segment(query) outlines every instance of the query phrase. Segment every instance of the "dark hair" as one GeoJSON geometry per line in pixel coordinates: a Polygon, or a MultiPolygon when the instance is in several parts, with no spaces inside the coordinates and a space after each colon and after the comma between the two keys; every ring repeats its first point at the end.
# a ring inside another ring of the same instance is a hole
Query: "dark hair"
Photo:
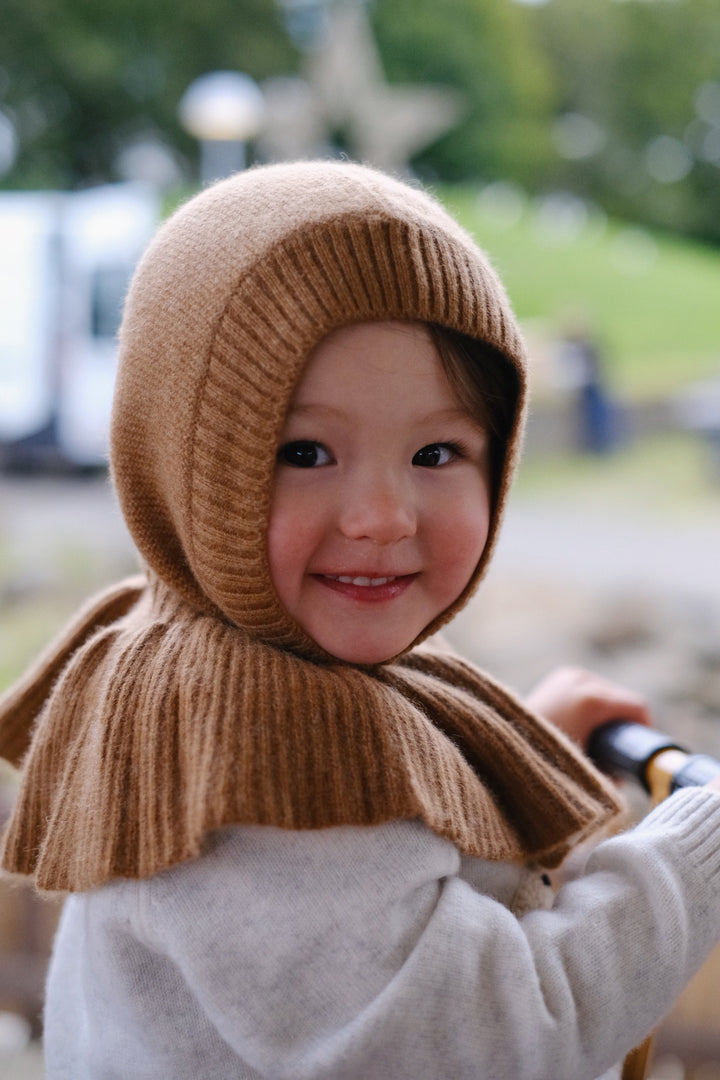
{"type": "Polygon", "coordinates": [[[450,384],[459,402],[471,417],[488,433],[490,441],[490,476],[493,498],[498,495],[510,435],[518,406],[519,380],[517,370],[506,357],[491,345],[435,323],[427,323],[428,330],[450,384]]]}

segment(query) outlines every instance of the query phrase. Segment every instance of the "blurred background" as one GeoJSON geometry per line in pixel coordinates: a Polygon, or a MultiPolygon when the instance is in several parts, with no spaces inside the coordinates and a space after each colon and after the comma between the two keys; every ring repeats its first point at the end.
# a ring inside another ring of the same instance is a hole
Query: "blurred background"
{"type": "MultiPolygon", "coordinates": [[[[490,253],[524,326],[531,347],[533,403],[524,464],[492,571],[471,605],[450,630],[455,645],[522,693],[556,663],[583,663],[645,693],[660,725],[695,750],[720,754],[720,99],[720,7],[712,0],[207,0],[2,0],[0,41],[0,693],[89,592],[136,568],[133,551],[109,488],[105,463],[118,323],[129,275],[159,220],[205,183],[257,162],[317,156],[358,158],[429,185],[490,253]]],[[[42,1077],[41,1018],[42,983],[58,904],[38,901],[26,887],[0,883],[0,1076],[42,1077]]],[[[720,979],[712,962],[664,1027],[653,1077],[720,1076],[720,979]]],[[[8,768],[0,773],[0,817],[9,811],[17,778],[8,768]]]]}

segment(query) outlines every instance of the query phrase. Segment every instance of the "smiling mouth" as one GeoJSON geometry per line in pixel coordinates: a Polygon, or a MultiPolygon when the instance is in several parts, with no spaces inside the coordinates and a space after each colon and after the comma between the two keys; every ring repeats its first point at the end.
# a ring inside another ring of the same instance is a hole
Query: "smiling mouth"
{"type": "Polygon", "coordinates": [[[403,575],[371,576],[367,575],[319,574],[311,575],[324,587],[351,601],[377,602],[394,600],[403,595],[418,576],[417,572],[403,575]]]}

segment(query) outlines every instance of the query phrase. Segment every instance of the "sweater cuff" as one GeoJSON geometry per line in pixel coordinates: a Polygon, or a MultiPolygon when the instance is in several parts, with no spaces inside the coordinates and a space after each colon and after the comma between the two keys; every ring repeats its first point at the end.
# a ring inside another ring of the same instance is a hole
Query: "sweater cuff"
{"type": "Polygon", "coordinates": [[[716,877],[720,885],[720,793],[702,788],[690,788],[677,792],[656,807],[637,827],[638,832],[644,834],[651,832],[672,838],[673,844],[681,846],[688,857],[701,866],[705,882],[716,877]]]}

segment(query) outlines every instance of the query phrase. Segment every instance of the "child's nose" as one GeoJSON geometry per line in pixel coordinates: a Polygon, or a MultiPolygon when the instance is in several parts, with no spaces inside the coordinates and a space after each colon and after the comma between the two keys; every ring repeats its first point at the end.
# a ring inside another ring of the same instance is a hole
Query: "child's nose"
{"type": "Polygon", "coordinates": [[[398,479],[374,473],[345,486],[339,523],[341,532],[350,539],[368,539],[380,544],[393,543],[415,534],[417,527],[417,512],[411,492],[398,479]]]}

